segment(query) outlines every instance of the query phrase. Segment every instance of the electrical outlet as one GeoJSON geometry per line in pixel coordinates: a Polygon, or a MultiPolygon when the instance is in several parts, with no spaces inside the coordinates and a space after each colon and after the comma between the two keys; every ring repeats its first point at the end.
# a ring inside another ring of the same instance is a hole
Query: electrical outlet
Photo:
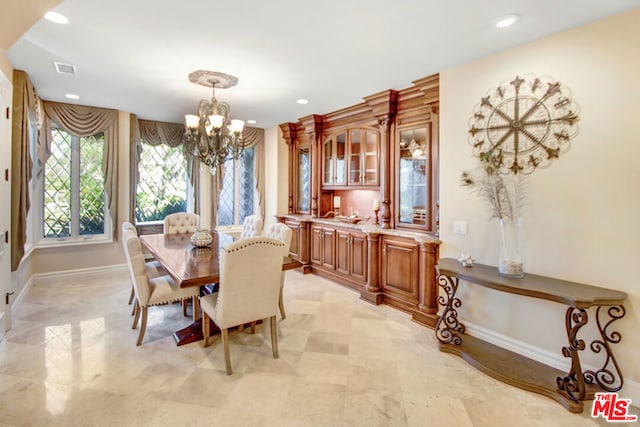
{"type": "Polygon", "coordinates": [[[455,234],[466,235],[467,233],[467,222],[463,220],[455,220],[454,223],[454,232],[455,234]]]}

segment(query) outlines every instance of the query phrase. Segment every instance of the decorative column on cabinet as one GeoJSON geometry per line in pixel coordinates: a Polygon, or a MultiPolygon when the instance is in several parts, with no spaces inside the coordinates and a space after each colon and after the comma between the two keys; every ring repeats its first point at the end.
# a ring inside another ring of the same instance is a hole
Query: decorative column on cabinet
{"type": "Polygon", "coordinates": [[[284,123],[279,126],[282,132],[283,138],[289,147],[288,152],[289,156],[288,161],[288,166],[289,170],[288,177],[289,182],[288,189],[288,214],[294,214],[294,192],[297,184],[295,181],[298,173],[292,173],[296,168],[296,140],[297,132],[295,123],[284,123]]]}
{"type": "Polygon", "coordinates": [[[374,304],[377,305],[381,304],[383,300],[383,295],[379,280],[379,246],[380,234],[371,231],[367,233],[368,268],[367,281],[365,288],[361,292],[361,299],[374,304]]]}
{"type": "Polygon", "coordinates": [[[418,310],[412,313],[413,320],[427,326],[434,327],[438,319],[437,313],[438,309],[437,296],[438,298],[438,288],[436,284],[436,264],[438,259],[439,245],[440,241],[436,241],[423,237],[416,237],[415,240],[419,243],[420,251],[420,256],[419,260],[420,266],[419,289],[419,299],[418,310]]]}
{"type": "Polygon", "coordinates": [[[391,134],[390,129],[397,111],[398,92],[393,90],[386,90],[384,91],[364,98],[365,102],[372,108],[372,115],[377,118],[378,125],[380,132],[380,199],[382,213],[381,214],[381,228],[387,229],[392,228],[391,223],[391,176],[390,172],[391,144],[391,134]]]}
{"type": "Polygon", "coordinates": [[[316,219],[319,215],[319,200],[321,191],[320,186],[321,178],[320,174],[322,169],[321,164],[322,159],[320,153],[320,149],[322,141],[323,120],[321,115],[309,115],[298,120],[311,143],[311,156],[313,164],[311,178],[311,216],[316,219]]]}

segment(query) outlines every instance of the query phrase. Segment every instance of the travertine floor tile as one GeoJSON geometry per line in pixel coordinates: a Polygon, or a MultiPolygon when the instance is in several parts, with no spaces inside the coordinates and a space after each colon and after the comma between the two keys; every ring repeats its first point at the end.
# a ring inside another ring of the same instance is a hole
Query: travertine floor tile
{"type": "Polygon", "coordinates": [[[553,400],[512,387],[480,373],[458,357],[439,351],[433,331],[411,321],[410,315],[386,306],[374,306],[360,300],[357,292],[320,277],[292,271],[286,273],[284,294],[287,319],[277,318],[280,358],[273,359],[268,325],[258,325],[255,334],[233,330],[230,334],[230,350],[234,374],[227,377],[221,340],[216,337],[206,349],[199,342],[177,348],[171,334],[190,323],[192,318],[183,316],[180,303],[150,309],[146,334],[142,346],[136,347],[138,331],[132,329],[131,306],[126,304],[131,286],[126,273],[107,278],[96,275],[33,286],[14,317],[13,327],[0,343],[0,426],[213,426],[367,426],[475,426],[608,426],[604,419],[592,420],[588,409],[582,414],[571,414],[553,400]]]}

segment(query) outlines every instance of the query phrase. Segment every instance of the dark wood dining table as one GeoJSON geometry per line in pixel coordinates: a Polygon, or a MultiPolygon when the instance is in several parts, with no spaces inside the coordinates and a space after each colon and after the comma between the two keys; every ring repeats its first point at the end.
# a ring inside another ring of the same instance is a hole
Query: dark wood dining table
{"type": "MultiPolygon", "coordinates": [[[[195,286],[202,287],[219,283],[220,279],[219,260],[220,248],[236,240],[232,235],[211,231],[213,240],[210,246],[200,247],[195,247],[191,244],[190,238],[193,233],[169,234],[152,234],[139,236],[141,243],[166,270],[169,274],[180,287],[191,287],[195,286]]],[[[174,337],[178,346],[197,341],[203,339],[202,319],[198,312],[197,319],[190,325],[174,333],[174,337]]],[[[301,263],[289,257],[283,257],[283,270],[288,270],[300,267],[301,263]]],[[[198,311],[198,306],[193,308],[198,311]]]]}

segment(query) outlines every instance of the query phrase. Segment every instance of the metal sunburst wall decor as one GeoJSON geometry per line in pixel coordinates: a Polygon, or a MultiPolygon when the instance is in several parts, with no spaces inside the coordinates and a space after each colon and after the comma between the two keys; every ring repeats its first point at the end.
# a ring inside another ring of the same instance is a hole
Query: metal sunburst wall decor
{"type": "Polygon", "coordinates": [[[562,153],[569,149],[571,139],[578,133],[578,106],[572,98],[570,90],[553,79],[533,76],[522,78],[517,76],[512,80],[504,82],[494,89],[490,90],[475,108],[470,121],[469,133],[474,155],[480,158],[481,162],[491,162],[498,173],[531,174],[536,168],[547,166],[562,153]]]}

